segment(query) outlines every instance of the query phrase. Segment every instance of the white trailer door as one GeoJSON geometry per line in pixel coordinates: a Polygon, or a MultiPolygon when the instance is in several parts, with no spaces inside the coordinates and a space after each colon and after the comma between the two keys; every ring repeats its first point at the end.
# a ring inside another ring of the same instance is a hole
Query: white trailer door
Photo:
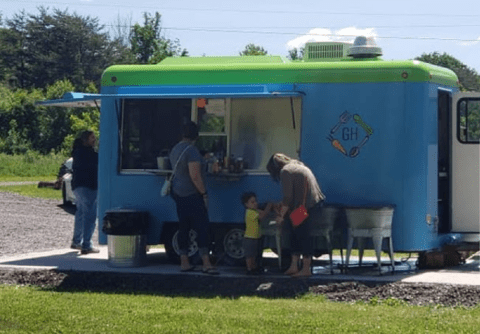
{"type": "Polygon", "coordinates": [[[480,147],[479,143],[480,133],[480,93],[458,93],[453,96],[452,117],[452,157],[451,162],[452,202],[452,232],[469,233],[474,233],[478,235],[480,227],[480,216],[479,212],[480,200],[480,179],[479,175],[480,155],[480,147]]]}

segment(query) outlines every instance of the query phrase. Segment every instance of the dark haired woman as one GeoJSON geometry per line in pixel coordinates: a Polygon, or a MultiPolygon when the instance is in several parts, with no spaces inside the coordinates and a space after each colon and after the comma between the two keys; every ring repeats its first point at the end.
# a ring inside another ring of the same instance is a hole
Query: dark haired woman
{"type": "Polygon", "coordinates": [[[285,273],[294,277],[304,277],[311,276],[311,264],[314,247],[314,239],[311,235],[312,222],[320,218],[321,210],[325,196],[322,192],[316,178],[310,169],[301,162],[291,158],[281,153],[277,153],[272,156],[267,164],[267,169],[274,180],[281,183],[283,193],[283,197],[279,214],[275,220],[279,223],[283,223],[284,219],[305,200],[305,206],[310,216],[299,226],[292,229],[292,257],[291,264],[285,273]],[[302,256],[302,263],[299,262],[302,256]]]}
{"type": "Polygon", "coordinates": [[[93,247],[92,242],[92,237],[96,227],[97,205],[98,154],[94,149],[96,139],[93,131],[84,131],[74,142],[72,153],[73,161],[72,170],[73,168],[72,187],[75,196],[76,206],[74,230],[73,238],[71,248],[76,249],[81,249],[81,254],[98,253],[98,249],[93,247]]]}
{"type": "Polygon", "coordinates": [[[210,262],[209,253],[208,226],[209,222],[208,211],[208,197],[205,184],[204,168],[202,168],[203,158],[197,147],[194,144],[198,136],[198,126],[193,122],[188,122],[183,129],[183,139],[173,147],[170,156],[172,168],[176,166],[175,173],[172,183],[172,195],[176,205],[179,224],[178,242],[180,250],[181,271],[185,272],[194,270],[194,266],[190,264],[188,256],[189,238],[189,233],[190,229],[194,229],[197,233],[197,242],[200,254],[203,264],[202,272],[206,274],[215,275],[219,274],[210,262]]]}

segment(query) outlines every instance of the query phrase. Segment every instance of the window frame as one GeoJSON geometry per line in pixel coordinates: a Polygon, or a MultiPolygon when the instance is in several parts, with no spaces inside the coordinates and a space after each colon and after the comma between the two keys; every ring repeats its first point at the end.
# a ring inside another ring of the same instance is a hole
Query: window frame
{"type": "Polygon", "coordinates": [[[469,116],[468,105],[468,101],[478,101],[479,106],[480,104],[480,98],[472,97],[462,97],[457,101],[456,112],[457,123],[456,130],[456,136],[458,141],[463,144],[479,144],[480,142],[480,138],[476,140],[469,140],[468,136],[469,124],[468,120],[469,116]],[[464,130],[466,134],[464,139],[462,139],[461,131],[462,132],[463,131],[461,121],[461,105],[463,102],[467,103],[466,106],[466,116],[465,114],[466,120],[466,125],[464,130]]]}
{"type": "MultiPolygon", "coordinates": [[[[172,169],[161,169],[155,168],[151,169],[145,168],[123,168],[124,143],[125,123],[125,100],[166,100],[171,98],[159,96],[152,96],[139,98],[130,96],[128,97],[123,97],[119,98],[121,111],[121,116],[119,120],[121,122],[119,126],[119,136],[118,143],[119,147],[118,154],[118,169],[119,173],[123,175],[134,174],[139,174],[146,175],[150,174],[163,175],[168,175],[172,173],[172,169]]],[[[180,97],[173,98],[179,100],[190,99],[193,104],[193,99],[189,97],[184,98],[180,97]]],[[[180,131],[181,134],[181,128],[180,131]]]]}
{"type": "MultiPolygon", "coordinates": [[[[199,132],[199,137],[208,136],[219,136],[226,137],[226,156],[230,156],[232,151],[231,145],[232,135],[232,119],[231,115],[232,109],[232,99],[252,98],[257,99],[270,99],[300,97],[300,110],[295,110],[296,113],[299,113],[301,122],[303,111],[303,95],[284,96],[279,94],[274,97],[258,96],[227,97],[221,96],[209,96],[185,97],[177,96],[178,99],[191,99],[191,108],[190,117],[193,122],[197,122],[198,112],[197,101],[202,98],[213,99],[221,99],[225,101],[225,132],[221,133],[213,132],[199,132]]],[[[146,175],[150,174],[163,175],[169,175],[173,171],[170,169],[131,169],[123,168],[123,154],[125,126],[125,99],[132,99],[147,100],[154,99],[156,100],[169,99],[161,96],[137,97],[120,97],[121,114],[119,130],[119,138],[118,142],[119,146],[118,155],[118,169],[120,174],[129,174],[146,175]]],[[[250,168],[245,170],[245,173],[249,175],[265,175],[269,173],[264,169],[256,169],[250,168]]],[[[296,125],[299,127],[298,140],[296,145],[297,156],[294,158],[299,158],[301,147],[301,125],[296,125]]]]}
{"type": "MultiPolygon", "coordinates": [[[[231,117],[230,118],[231,106],[231,98],[223,98],[221,97],[217,98],[213,97],[206,98],[204,99],[214,100],[212,99],[220,100],[224,100],[225,108],[225,118],[224,122],[225,130],[224,132],[199,132],[199,137],[211,137],[213,136],[226,137],[226,156],[230,156],[230,151],[231,125],[230,121],[231,117]]],[[[199,97],[197,98],[192,98],[192,102],[191,119],[193,122],[198,123],[198,110],[197,101],[203,98],[199,97]]]]}

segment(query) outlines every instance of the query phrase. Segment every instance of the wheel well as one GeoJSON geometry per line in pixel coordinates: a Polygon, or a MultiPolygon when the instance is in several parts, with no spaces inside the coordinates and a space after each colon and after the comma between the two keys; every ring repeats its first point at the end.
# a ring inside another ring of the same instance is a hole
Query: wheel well
{"type": "Polygon", "coordinates": [[[160,244],[165,244],[167,240],[173,233],[175,231],[178,229],[178,222],[173,222],[169,221],[167,222],[163,222],[162,232],[160,238],[160,244]]]}
{"type": "MultiPolygon", "coordinates": [[[[244,229],[244,223],[233,223],[215,222],[211,222],[209,227],[210,229],[210,237],[213,242],[222,238],[228,230],[235,228],[244,229]]],[[[160,243],[164,245],[167,240],[178,228],[178,222],[171,221],[167,221],[163,223],[162,231],[160,239],[160,243]]]]}

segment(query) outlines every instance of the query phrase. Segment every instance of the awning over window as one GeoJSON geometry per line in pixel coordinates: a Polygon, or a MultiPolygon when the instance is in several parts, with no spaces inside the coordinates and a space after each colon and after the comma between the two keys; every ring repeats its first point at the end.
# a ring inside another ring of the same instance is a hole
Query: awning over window
{"type": "Polygon", "coordinates": [[[70,93],[65,93],[61,99],[53,100],[40,101],[35,104],[46,106],[71,107],[99,107],[101,104],[101,100],[102,94],[95,94],[72,92],[68,92],[70,93]]]}
{"type": "Polygon", "coordinates": [[[37,102],[38,105],[68,107],[99,107],[101,104],[101,99],[105,97],[124,98],[128,98],[132,99],[137,98],[224,98],[277,97],[292,97],[304,95],[304,92],[295,91],[292,85],[276,85],[272,87],[264,85],[256,85],[250,86],[246,85],[240,86],[219,85],[217,86],[178,86],[156,87],[122,87],[118,88],[115,94],[94,94],[73,92],[67,93],[60,99],[56,100],[50,100],[37,102]]]}

